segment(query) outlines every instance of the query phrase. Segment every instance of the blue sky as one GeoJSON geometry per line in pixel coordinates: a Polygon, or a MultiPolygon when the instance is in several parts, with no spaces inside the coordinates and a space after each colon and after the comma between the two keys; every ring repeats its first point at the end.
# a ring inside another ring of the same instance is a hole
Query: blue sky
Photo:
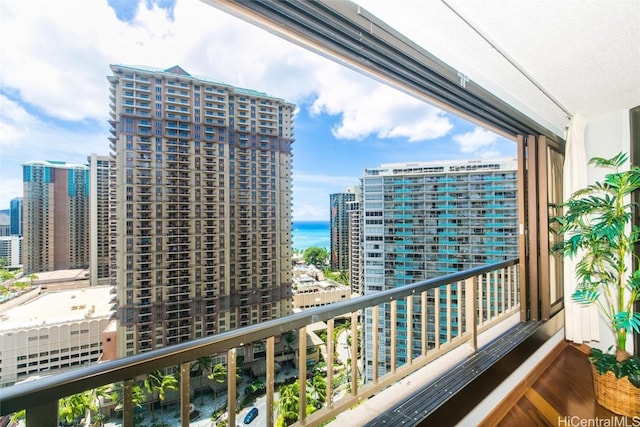
{"type": "MultiPolygon", "coordinates": [[[[108,86],[109,64],[145,65],[164,69],[178,64],[189,73],[268,93],[297,104],[293,166],[294,220],[328,220],[329,195],[357,183],[365,168],[376,167],[383,163],[482,158],[516,156],[514,143],[353,71],[283,40],[199,1],[191,0],[168,1],[86,0],[79,2],[43,2],[35,0],[9,0],[3,2],[0,18],[0,36],[5,42],[0,44],[0,208],[8,208],[10,199],[22,195],[21,164],[33,160],[59,160],[84,164],[89,153],[108,154],[108,86]]],[[[382,0],[362,0],[364,8],[369,3],[382,0]]]]}

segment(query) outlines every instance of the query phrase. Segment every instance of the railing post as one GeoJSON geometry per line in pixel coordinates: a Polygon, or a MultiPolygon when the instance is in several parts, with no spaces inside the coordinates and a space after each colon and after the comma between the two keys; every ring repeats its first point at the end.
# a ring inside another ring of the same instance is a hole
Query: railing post
{"type": "Polygon", "coordinates": [[[298,332],[299,334],[299,355],[298,359],[299,383],[299,421],[303,424],[306,417],[306,375],[306,367],[307,369],[306,360],[306,327],[301,327],[298,332]]]}
{"type": "Polygon", "coordinates": [[[134,380],[132,379],[128,379],[123,381],[123,426],[129,426],[133,425],[133,412],[132,395],[132,391],[134,380]]]}
{"type": "Polygon", "coordinates": [[[470,342],[474,351],[477,351],[478,347],[477,340],[477,294],[476,290],[477,286],[477,282],[475,277],[465,279],[465,314],[467,327],[471,335],[470,342]]]}
{"type": "Polygon", "coordinates": [[[190,362],[185,362],[180,365],[181,372],[180,385],[180,401],[181,423],[182,427],[189,427],[190,399],[190,362]]]}
{"type": "Polygon", "coordinates": [[[446,308],[446,330],[447,334],[446,343],[450,343],[452,339],[452,296],[451,289],[452,285],[448,284],[445,288],[446,308]]]}
{"type": "Polygon", "coordinates": [[[333,395],[334,388],[333,385],[334,356],[334,321],[333,318],[327,321],[327,365],[327,406],[332,409],[334,404],[333,395]]]}
{"type": "Polygon", "coordinates": [[[357,347],[358,341],[358,334],[357,332],[358,328],[357,321],[358,313],[354,311],[351,314],[351,371],[352,395],[357,395],[358,391],[358,364],[357,366],[358,358],[358,351],[357,347]]]}
{"type": "Polygon", "coordinates": [[[266,339],[266,391],[267,427],[273,427],[274,423],[274,403],[275,405],[274,396],[275,372],[275,359],[274,355],[275,337],[273,336],[266,339]]]}
{"type": "Polygon", "coordinates": [[[58,401],[56,400],[44,402],[37,406],[33,406],[26,408],[26,417],[25,421],[27,426],[32,427],[58,427],[58,401]]]}
{"type": "Polygon", "coordinates": [[[411,364],[413,360],[412,348],[413,346],[413,296],[407,296],[406,299],[406,337],[406,363],[411,364]]]}
{"type": "Polygon", "coordinates": [[[396,369],[397,361],[397,302],[395,299],[391,301],[390,306],[391,313],[390,314],[390,366],[390,372],[395,373],[396,369]]]}
{"type": "Polygon", "coordinates": [[[422,357],[427,355],[428,347],[428,336],[427,325],[428,321],[427,298],[427,291],[423,291],[421,294],[421,334],[422,340],[421,353],[422,357]]]}
{"type": "Polygon", "coordinates": [[[236,348],[230,348],[227,353],[227,402],[229,426],[236,426],[236,348]]]}
{"type": "Polygon", "coordinates": [[[379,345],[378,328],[378,315],[379,311],[378,304],[372,307],[372,365],[372,380],[375,385],[378,381],[378,349],[379,345]]]}
{"type": "Polygon", "coordinates": [[[434,312],[435,326],[435,332],[434,334],[435,338],[434,349],[439,351],[440,347],[440,318],[441,320],[440,313],[440,286],[434,289],[434,308],[433,314],[434,312]]]}

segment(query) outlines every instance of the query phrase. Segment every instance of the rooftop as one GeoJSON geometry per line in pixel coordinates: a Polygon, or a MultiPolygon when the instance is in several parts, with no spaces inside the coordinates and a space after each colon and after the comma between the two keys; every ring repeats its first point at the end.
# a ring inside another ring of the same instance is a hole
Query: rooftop
{"type": "Polygon", "coordinates": [[[65,270],[58,270],[45,272],[41,272],[35,273],[38,279],[34,279],[34,283],[40,284],[58,282],[68,282],[87,279],[88,277],[88,269],[69,269],[65,270]]]}
{"type": "Polygon", "coordinates": [[[43,293],[19,306],[10,309],[0,314],[0,332],[38,326],[51,325],[77,320],[107,317],[111,316],[113,309],[111,286],[95,286],[76,289],[43,293]]]}
{"type": "Polygon", "coordinates": [[[61,169],[82,169],[87,170],[90,168],[86,165],[69,163],[62,161],[58,161],[46,160],[44,161],[29,161],[22,164],[25,166],[43,166],[61,169]]]}

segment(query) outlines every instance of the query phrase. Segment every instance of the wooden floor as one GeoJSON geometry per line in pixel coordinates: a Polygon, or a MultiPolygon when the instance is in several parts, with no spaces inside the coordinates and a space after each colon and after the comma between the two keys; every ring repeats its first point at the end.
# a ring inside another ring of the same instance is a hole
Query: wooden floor
{"type": "Polygon", "coordinates": [[[585,350],[585,346],[575,346],[567,343],[561,350],[557,357],[540,375],[530,386],[524,389],[524,395],[509,409],[507,414],[496,424],[501,427],[550,426],[597,425],[606,424],[587,424],[588,420],[603,419],[609,420],[610,424],[605,425],[628,425],[631,420],[615,414],[600,406],[595,399],[593,389],[591,369],[585,350]]]}

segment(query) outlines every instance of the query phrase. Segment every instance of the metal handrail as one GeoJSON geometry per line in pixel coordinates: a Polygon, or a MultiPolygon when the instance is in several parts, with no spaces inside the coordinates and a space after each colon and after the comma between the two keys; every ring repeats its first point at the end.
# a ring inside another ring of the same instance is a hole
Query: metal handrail
{"type": "Polygon", "coordinates": [[[100,363],[32,381],[16,384],[0,390],[0,416],[8,415],[26,408],[37,407],[47,402],[55,402],[60,398],[104,385],[137,377],[156,370],[196,360],[200,357],[222,352],[249,343],[262,340],[294,330],[316,322],[328,320],[347,313],[351,313],[383,303],[401,299],[431,289],[518,264],[519,258],[509,260],[465,270],[448,275],[422,281],[409,285],[323,306],[287,316],[202,338],[139,354],[100,363]]]}

